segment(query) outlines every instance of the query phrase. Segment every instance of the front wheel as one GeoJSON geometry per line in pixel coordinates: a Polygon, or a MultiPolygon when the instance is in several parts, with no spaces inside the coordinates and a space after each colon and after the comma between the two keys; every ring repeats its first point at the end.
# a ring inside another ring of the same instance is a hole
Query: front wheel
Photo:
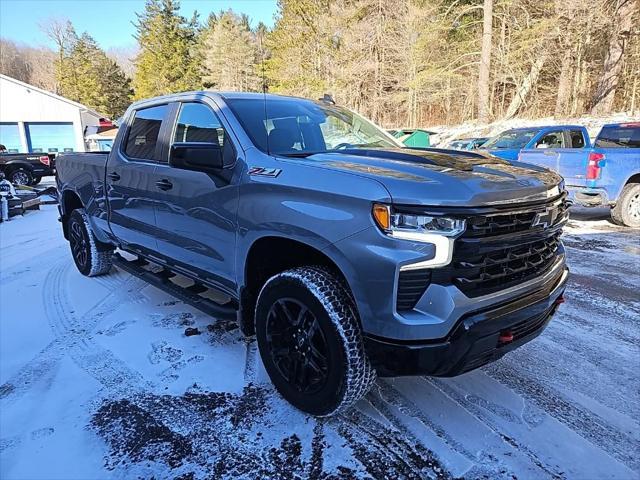
{"type": "Polygon", "coordinates": [[[375,380],[375,371],[371,366],[365,352],[355,306],[351,297],[339,279],[329,271],[318,267],[302,267],[283,272],[269,279],[260,292],[256,308],[256,333],[259,350],[266,370],[279,393],[295,407],[307,413],[318,416],[327,416],[346,410],[366,394],[375,380]]]}
{"type": "Polygon", "coordinates": [[[78,270],[85,276],[96,276],[108,273],[112,266],[112,258],[114,250],[111,246],[103,244],[96,239],[89,224],[86,212],[82,209],[76,209],[71,214],[68,221],[68,235],[72,256],[78,270]]]}
{"type": "Polygon", "coordinates": [[[640,184],[636,183],[632,183],[625,185],[622,191],[615,206],[612,210],[611,215],[615,223],[635,228],[640,228],[640,184]]]}

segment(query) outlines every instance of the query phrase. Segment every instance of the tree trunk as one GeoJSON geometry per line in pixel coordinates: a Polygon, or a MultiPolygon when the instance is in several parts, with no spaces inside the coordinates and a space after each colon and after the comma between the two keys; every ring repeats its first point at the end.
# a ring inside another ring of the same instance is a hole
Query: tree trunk
{"type": "Polygon", "coordinates": [[[572,86],[572,73],[573,69],[571,64],[573,55],[571,50],[567,50],[562,60],[561,70],[558,82],[558,86],[554,116],[557,117],[561,117],[566,114],[568,105],[570,99],[572,86]]]}
{"type": "Polygon", "coordinates": [[[483,9],[483,22],[482,45],[481,55],[478,80],[478,117],[481,122],[488,122],[490,113],[489,96],[489,85],[491,52],[492,42],[493,0],[484,0],[483,9]]]}
{"type": "Polygon", "coordinates": [[[606,114],[611,112],[613,105],[622,67],[626,45],[632,25],[632,16],[637,6],[637,0],[618,0],[613,22],[614,28],[609,43],[607,53],[605,57],[603,71],[598,83],[592,103],[591,114],[606,114]]]}
{"type": "Polygon", "coordinates": [[[532,65],[530,71],[519,86],[507,110],[505,117],[506,119],[513,117],[518,111],[525,101],[527,96],[535,85],[542,69],[546,61],[546,52],[538,56],[532,65]]]}

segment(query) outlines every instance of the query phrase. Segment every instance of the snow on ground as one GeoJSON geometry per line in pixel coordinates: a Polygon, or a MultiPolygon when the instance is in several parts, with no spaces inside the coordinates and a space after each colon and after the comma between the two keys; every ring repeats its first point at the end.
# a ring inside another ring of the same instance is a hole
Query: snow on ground
{"type": "Polygon", "coordinates": [[[446,478],[529,479],[554,478],[579,479],[637,479],[640,474],[640,299],[638,294],[640,249],[638,233],[611,225],[604,210],[576,210],[564,238],[572,274],[564,305],[542,336],[486,368],[449,380],[422,377],[379,380],[373,391],[350,412],[336,418],[317,420],[294,410],[274,392],[259,362],[255,342],[245,341],[234,323],[216,321],[120,270],[103,277],[88,279],[77,273],[59,227],[55,205],[0,225],[0,478],[7,479],[180,478],[446,478]],[[186,337],[184,330],[196,326],[203,334],[186,337]]]}

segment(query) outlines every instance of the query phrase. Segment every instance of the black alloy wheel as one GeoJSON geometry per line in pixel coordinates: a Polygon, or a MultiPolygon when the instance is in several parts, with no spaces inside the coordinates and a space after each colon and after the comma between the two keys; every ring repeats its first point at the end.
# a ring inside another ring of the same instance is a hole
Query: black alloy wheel
{"type": "Polygon", "coordinates": [[[82,272],[87,271],[89,266],[90,246],[88,236],[84,224],[80,222],[76,216],[72,216],[69,225],[69,240],[73,258],[78,269],[82,272]]]}
{"type": "Polygon", "coordinates": [[[307,395],[317,393],[326,385],[330,364],[327,341],[316,317],[310,309],[299,300],[292,298],[281,298],[273,303],[267,315],[266,328],[266,339],[273,362],[278,372],[287,383],[292,386],[299,392],[307,395]]]}

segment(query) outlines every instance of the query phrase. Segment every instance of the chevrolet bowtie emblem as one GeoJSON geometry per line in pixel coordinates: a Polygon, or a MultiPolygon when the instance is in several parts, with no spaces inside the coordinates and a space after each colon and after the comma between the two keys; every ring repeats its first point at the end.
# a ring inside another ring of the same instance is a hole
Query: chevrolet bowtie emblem
{"type": "Polygon", "coordinates": [[[549,207],[543,212],[537,213],[532,223],[532,227],[538,226],[542,226],[543,230],[554,224],[555,220],[557,219],[558,213],[557,208],[553,207],[549,207]]]}

